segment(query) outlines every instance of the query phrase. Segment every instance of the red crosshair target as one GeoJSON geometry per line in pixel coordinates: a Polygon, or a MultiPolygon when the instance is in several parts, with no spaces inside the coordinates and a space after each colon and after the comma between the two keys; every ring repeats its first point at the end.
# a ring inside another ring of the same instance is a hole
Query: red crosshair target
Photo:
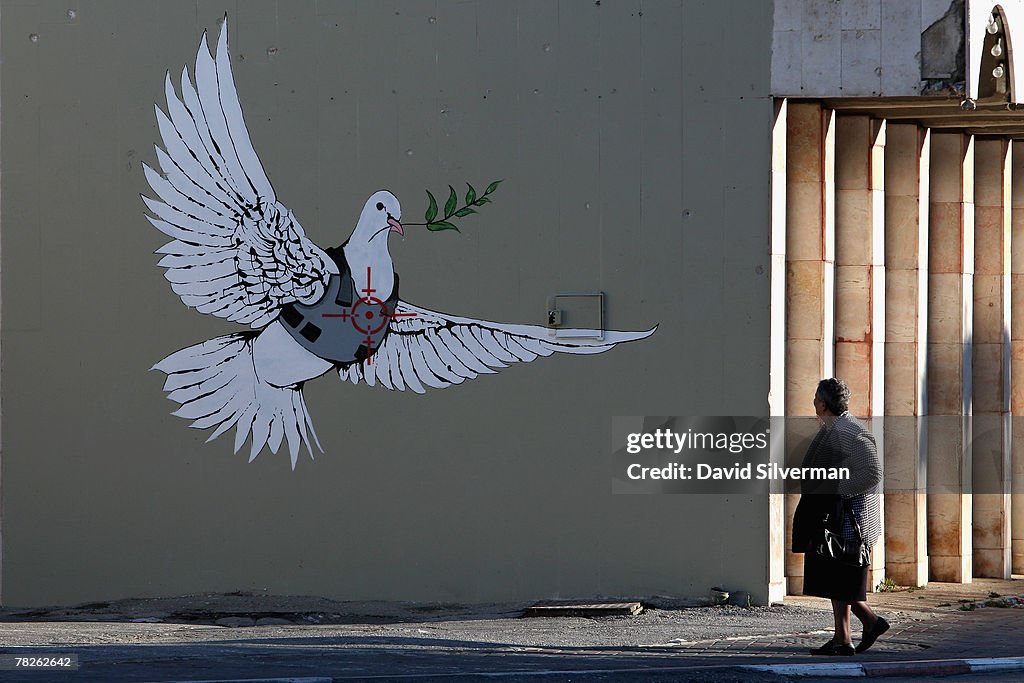
{"type": "Polygon", "coordinates": [[[359,291],[364,295],[353,304],[351,311],[345,311],[341,313],[323,313],[321,317],[330,318],[340,318],[345,322],[350,322],[355,329],[366,336],[364,341],[367,351],[366,363],[371,364],[374,345],[373,335],[380,333],[387,326],[390,319],[396,319],[402,317],[414,317],[417,313],[399,313],[395,311],[389,311],[385,302],[373,295],[377,290],[372,287],[372,267],[367,267],[367,286],[359,291]]]}

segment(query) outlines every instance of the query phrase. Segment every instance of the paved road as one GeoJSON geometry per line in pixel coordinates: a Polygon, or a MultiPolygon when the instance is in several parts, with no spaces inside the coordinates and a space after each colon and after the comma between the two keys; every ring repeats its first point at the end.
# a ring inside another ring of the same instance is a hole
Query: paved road
{"type": "Polygon", "coordinates": [[[752,682],[776,683],[786,679],[775,675],[718,667],[695,669],[685,667],[685,662],[664,661],[665,668],[659,669],[657,662],[629,660],[615,661],[615,669],[608,669],[605,661],[583,658],[553,662],[528,658],[490,657],[465,657],[444,661],[432,657],[412,658],[396,653],[363,653],[356,659],[325,656],[320,652],[294,650],[275,652],[265,649],[241,653],[230,651],[200,652],[190,647],[188,652],[166,652],[158,660],[147,653],[136,659],[109,649],[100,655],[107,661],[95,667],[85,662],[81,670],[67,674],[7,672],[0,676],[2,681],[39,682],[109,683],[113,681],[196,681],[304,677],[325,679],[337,683],[480,683],[487,682],[600,683],[666,683],[679,681],[735,683],[752,682]]]}
{"type": "MultiPolygon", "coordinates": [[[[140,682],[276,677],[327,676],[336,681],[392,680],[425,683],[436,681],[621,681],[778,681],[779,677],[723,669],[743,664],[785,663],[790,664],[821,663],[821,659],[807,656],[806,649],[828,636],[818,633],[787,633],[761,636],[748,635],[675,643],[668,636],[683,630],[668,624],[647,644],[614,645],[606,641],[630,629],[628,620],[609,618],[591,620],[566,618],[525,625],[522,620],[503,620],[504,635],[490,619],[478,623],[446,622],[374,626],[297,626],[242,628],[156,624],[4,624],[0,632],[14,627],[23,640],[38,630],[37,644],[1,650],[36,655],[76,654],[81,668],[69,674],[0,672],[0,681],[103,683],[111,681],[140,682]],[[86,626],[94,641],[108,639],[106,644],[42,646],[65,632],[86,626]],[[143,634],[152,638],[157,625],[164,630],[161,642],[144,642],[143,634]],[[559,671],[571,672],[563,676],[539,675],[559,671]]],[[[950,614],[942,620],[895,622],[892,635],[857,660],[870,662],[1024,655],[1024,610],[989,609],[950,614]]]]}
{"type": "MultiPolygon", "coordinates": [[[[635,617],[519,619],[515,610],[414,606],[396,610],[393,606],[365,605],[337,613],[270,610],[263,598],[258,606],[210,600],[191,610],[165,611],[135,623],[139,613],[118,605],[0,616],[0,654],[76,654],[81,664],[79,671],[66,673],[0,671],[0,681],[103,683],[118,681],[129,683],[283,677],[329,677],[335,681],[390,681],[410,683],[501,681],[563,682],[706,681],[775,682],[781,677],[736,669],[740,665],[822,663],[806,651],[828,638],[829,612],[824,601],[797,598],[782,606],[746,610],[738,608],[650,609],[635,617]],[[226,627],[213,622],[245,623],[244,614],[271,614],[290,616],[262,626],[226,627]]],[[[1024,582],[980,582],[968,587],[936,585],[920,592],[872,596],[872,601],[894,626],[872,651],[855,659],[861,662],[888,662],[1024,656],[1024,608],[959,609],[998,591],[1001,595],[1024,594],[1024,582]]],[[[1024,680],[1024,670],[1002,677],[960,677],[964,680],[1024,680]]],[[[156,605],[146,603],[151,616],[156,605]]]]}

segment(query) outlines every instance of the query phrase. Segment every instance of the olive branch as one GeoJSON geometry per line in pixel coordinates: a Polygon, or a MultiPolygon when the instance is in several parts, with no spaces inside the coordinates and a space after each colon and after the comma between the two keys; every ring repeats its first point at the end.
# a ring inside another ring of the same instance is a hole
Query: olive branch
{"type": "Polygon", "coordinates": [[[467,182],[468,191],[465,196],[465,205],[458,209],[459,198],[453,187],[449,184],[450,194],[444,206],[444,212],[439,220],[437,220],[439,209],[437,201],[433,194],[428,190],[426,192],[429,198],[429,205],[425,213],[425,223],[406,223],[402,225],[421,225],[432,231],[453,230],[460,232],[457,226],[450,221],[453,217],[462,218],[479,212],[473,207],[479,207],[491,202],[489,195],[495,191],[502,180],[498,180],[489,184],[479,197],[474,187],[467,182]]]}

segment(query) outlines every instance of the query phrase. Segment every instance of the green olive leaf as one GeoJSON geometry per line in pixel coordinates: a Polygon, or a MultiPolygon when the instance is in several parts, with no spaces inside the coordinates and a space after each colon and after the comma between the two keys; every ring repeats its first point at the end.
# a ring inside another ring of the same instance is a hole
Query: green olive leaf
{"type": "Polygon", "coordinates": [[[428,189],[427,192],[430,202],[425,214],[425,219],[428,224],[436,218],[438,211],[437,203],[435,198],[428,189]]]}
{"type": "Polygon", "coordinates": [[[446,219],[452,216],[458,203],[458,197],[453,187],[450,186],[450,195],[444,207],[444,217],[446,219]]]}
{"type": "Polygon", "coordinates": [[[443,207],[443,214],[439,214],[438,202],[435,197],[430,191],[426,190],[429,200],[429,206],[425,213],[426,223],[413,223],[408,225],[423,225],[430,231],[454,230],[460,232],[458,227],[449,220],[454,217],[463,218],[479,212],[473,207],[479,207],[492,201],[487,195],[491,194],[503,180],[498,180],[489,184],[483,194],[478,194],[474,186],[468,182],[464,206],[459,207],[459,197],[453,186],[449,185],[449,195],[443,207]],[[440,216],[441,220],[437,220],[440,216]]]}

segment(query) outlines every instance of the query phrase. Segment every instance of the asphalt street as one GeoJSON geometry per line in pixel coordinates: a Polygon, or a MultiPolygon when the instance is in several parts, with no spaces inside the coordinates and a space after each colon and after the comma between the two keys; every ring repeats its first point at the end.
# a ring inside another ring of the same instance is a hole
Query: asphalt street
{"type": "MultiPolygon", "coordinates": [[[[782,674],[740,668],[750,665],[800,667],[811,665],[875,667],[892,681],[930,680],[964,671],[964,658],[991,661],[1024,655],[1024,580],[979,580],[970,585],[934,584],[923,590],[873,594],[870,601],[894,626],[870,652],[853,658],[814,658],[806,651],[828,639],[829,612],[827,601],[795,597],[783,605],[752,608],[671,605],[655,600],[640,615],[626,616],[520,618],[524,605],[433,605],[381,603],[337,603],[319,598],[285,598],[247,594],[188,596],[174,599],[122,601],[65,608],[0,613],[0,656],[38,657],[76,655],[79,667],[75,671],[0,670],[0,681],[103,683],[152,683],[283,678],[309,683],[364,681],[402,681],[413,683],[491,681],[595,682],[674,681],[769,682],[789,680],[782,674]],[[901,673],[925,665],[909,678],[901,673]]],[[[1012,671],[953,677],[949,681],[1024,681],[1023,658],[1012,671]]],[[[829,680],[830,670],[819,670],[801,681],[829,680]]]]}

